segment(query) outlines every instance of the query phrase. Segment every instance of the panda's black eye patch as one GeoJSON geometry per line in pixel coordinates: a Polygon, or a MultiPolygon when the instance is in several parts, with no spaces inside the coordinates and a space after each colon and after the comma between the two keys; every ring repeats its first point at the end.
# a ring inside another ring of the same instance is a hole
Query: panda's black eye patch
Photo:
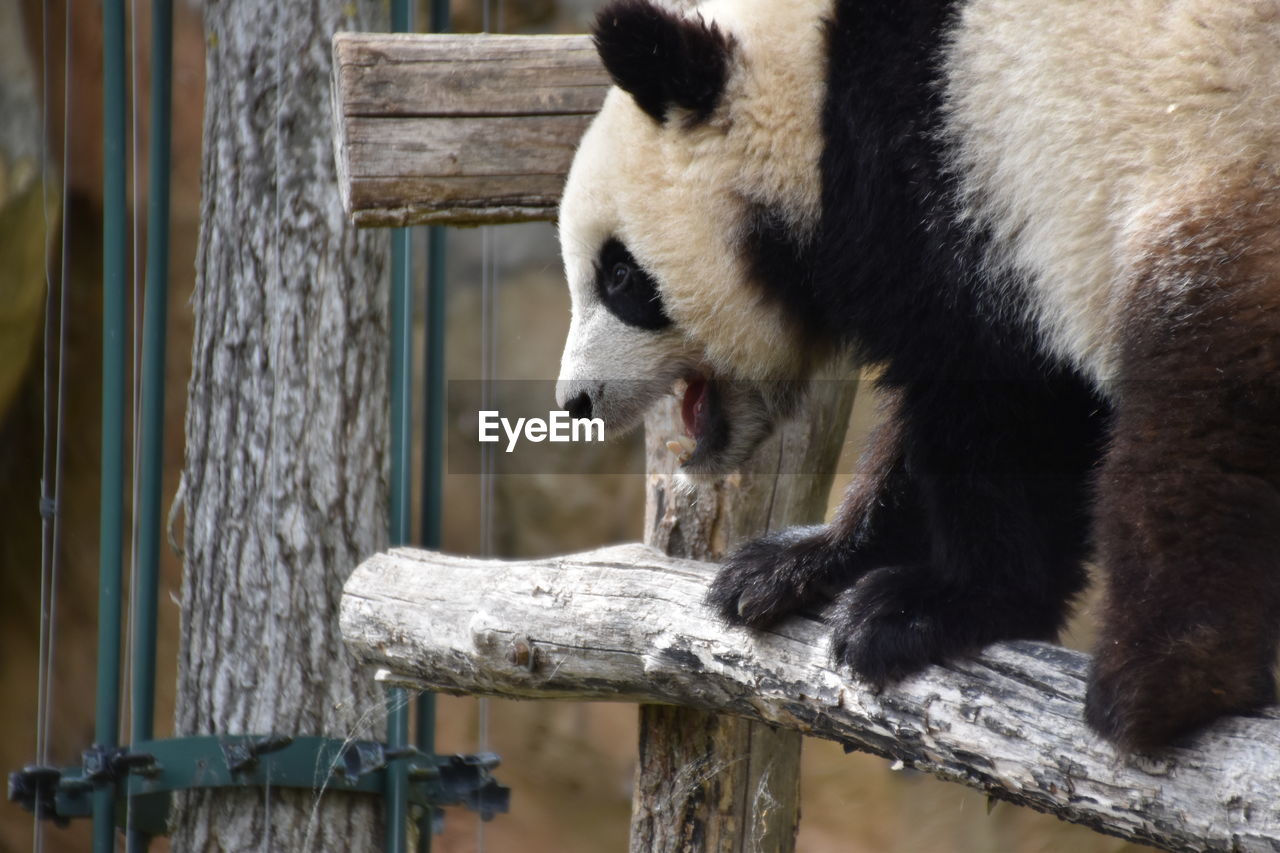
{"type": "Polygon", "coordinates": [[[598,297],[608,310],[626,324],[649,330],[660,330],[672,324],[665,312],[656,282],[640,267],[621,241],[611,238],[602,245],[595,267],[598,297]]]}

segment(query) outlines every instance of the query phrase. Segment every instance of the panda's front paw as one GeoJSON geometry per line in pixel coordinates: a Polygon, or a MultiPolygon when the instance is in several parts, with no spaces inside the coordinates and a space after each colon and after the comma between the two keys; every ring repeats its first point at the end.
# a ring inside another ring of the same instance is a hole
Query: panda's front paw
{"type": "Polygon", "coordinates": [[[829,583],[839,574],[843,550],[831,542],[823,526],[792,528],[751,542],[739,549],[723,564],[708,591],[706,601],[726,622],[759,629],[768,627],[796,612],[817,603],[830,594],[829,583]]]}
{"type": "MultiPolygon", "coordinates": [[[[1275,681],[1267,661],[1247,661],[1255,655],[1236,649],[1215,654],[1210,650],[1214,644],[1204,635],[1191,642],[1174,643],[1157,650],[1151,642],[1129,642],[1104,638],[1091,668],[1085,704],[1085,720],[1091,728],[1123,751],[1150,752],[1170,745],[1221,715],[1254,709],[1275,701],[1275,681]]],[[[1213,633],[1201,626],[1202,633],[1213,633]]]]}
{"type": "Polygon", "coordinates": [[[949,644],[946,614],[933,612],[930,598],[921,594],[921,584],[927,584],[923,568],[916,566],[896,566],[876,569],[865,576],[853,587],[841,595],[832,616],[832,655],[836,663],[848,667],[857,676],[878,687],[901,680],[944,658],[955,646],[949,644]]]}

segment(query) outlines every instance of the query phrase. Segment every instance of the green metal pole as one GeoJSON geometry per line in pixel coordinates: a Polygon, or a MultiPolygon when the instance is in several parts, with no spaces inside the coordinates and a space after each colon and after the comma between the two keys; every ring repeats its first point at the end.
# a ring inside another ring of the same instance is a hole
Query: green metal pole
{"type": "Polygon", "coordinates": [[[431,0],[429,12],[429,32],[442,33],[448,31],[451,25],[450,16],[450,6],[447,0],[431,0]]]}
{"type": "MultiPolygon", "coordinates": [[[[142,403],[139,517],[138,571],[133,595],[132,644],[131,742],[151,741],[154,733],[154,700],[161,521],[162,476],[164,453],[164,408],[169,245],[169,187],[172,42],[172,0],[152,0],[151,87],[146,282],[142,353],[142,403]]],[[[150,836],[130,828],[127,845],[130,853],[142,853],[148,848],[150,836]]]]}
{"type": "MultiPolygon", "coordinates": [[[[412,283],[410,230],[402,227],[392,232],[391,315],[392,354],[391,375],[391,521],[390,538],[394,546],[409,542],[410,482],[410,451],[409,442],[412,405],[412,283]]],[[[391,762],[387,769],[385,850],[389,853],[407,853],[407,804],[408,782],[406,763],[402,760],[391,762]]],[[[404,689],[388,690],[388,743],[392,750],[407,746],[409,734],[408,698],[404,689]]],[[[408,0],[391,0],[391,29],[396,32],[411,31],[411,13],[408,0]]]]}
{"type": "MultiPolygon", "coordinates": [[[[445,269],[446,233],[444,227],[434,226],[428,229],[428,259],[426,304],[424,432],[421,515],[421,540],[424,547],[438,549],[442,542],[442,502],[445,407],[444,383],[445,325],[445,269]]],[[[416,700],[416,746],[422,752],[430,754],[435,752],[436,696],[431,693],[421,693],[416,700]]],[[[446,32],[450,26],[448,0],[431,0],[429,28],[433,32],[446,32]]],[[[430,853],[434,820],[433,810],[427,809],[418,822],[418,853],[430,853]]]]}
{"type": "Polygon", "coordinates": [[[422,505],[420,523],[422,546],[438,550],[442,540],[442,487],[444,471],[443,457],[445,410],[444,378],[445,344],[445,269],[446,231],[442,226],[428,227],[428,259],[426,301],[424,441],[422,465],[422,505]]]}
{"type": "MultiPolygon", "coordinates": [[[[125,374],[126,260],[125,128],[126,124],[125,17],[123,0],[105,0],[103,9],[104,101],[103,316],[102,449],[101,463],[98,643],[95,739],[97,747],[111,749],[118,744],[119,709],[123,515],[124,434],[125,418],[124,381],[125,374]]],[[[93,799],[93,850],[97,853],[111,853],[115,838],[115,784],[96,789],[93,799]]]]}
{"type": "MultiPolygon", "coordinates": [[[[391,449],[390,541],[392,545],[403,545],[409,541],[410,479],[409,423],[411,415],[412,341],[412,287],[408,229],[400,228],[392,232],[391,315],[391,449]]],[[[385,850],[389,853],[407,853],[407,769],[405,761],[392,761],[387,769],[385,850]]],[[[407,746],[409,725],[408,698],[403,688],[388,689],[388,744],[392,750],[407,746]]]]}
{"type": "MultiPolygon", "coordinates": [[[[424,439],[422,477],[421,540],[423,547],[437,549],[441,546],[443,462],[443,437],[445,413],[444,385],[445,228],[434,226],[428,229],[428,258],[426,303],[424,439]]],[[[431,754],[435,751],[436,701],[434,693],[424,692],[416,699],[416,747],[424,753],[431,754]]],[[[434,816],[429,808],[418,822],[418,853],[430,853],[434,816]]]]}

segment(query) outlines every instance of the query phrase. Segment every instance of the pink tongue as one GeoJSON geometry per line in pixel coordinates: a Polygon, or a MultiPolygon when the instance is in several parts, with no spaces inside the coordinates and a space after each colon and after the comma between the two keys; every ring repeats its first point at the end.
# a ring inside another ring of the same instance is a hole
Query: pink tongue
{"type": "Polygon", "coordinates": [[[688,381],[682,402],[682,417],[685,433],[692,438],[697,438],[699,422],[703,409],[707,384],[706,379],[696,378],[688,381]]]}

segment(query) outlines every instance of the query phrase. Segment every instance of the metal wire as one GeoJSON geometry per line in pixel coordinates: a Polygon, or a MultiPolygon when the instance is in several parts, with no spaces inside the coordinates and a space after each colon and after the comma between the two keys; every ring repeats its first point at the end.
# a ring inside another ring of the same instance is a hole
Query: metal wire
{"type": "MultiPolygon", "coordinates": [[[[64,9],[62,167],[57,237],[60,255],[56,334],[54,330],[54,287],[49,265],[50,247],[54,238],[49,211],[49,128],[51,75],[48,0],[41,3],[41,86],[42,96],[40,157],[42,205],[45,232],[44,275],[46,290],[46,307],[43,355],[42,451],[40,495],[41,513],[41,558],[36,737],[37,763],[48,766],[57,632],[57,597],[61,544],[61,493],[62,479],[68,277],[67,220],[71,61],[70,39],[71,13],[69,5],[64,9]],[[57,354],[56,379],[52,375],[50,353],[57,354]]],[[[44,827],[36,807],[33,828],[33,850],[44,849],[44,827]]]]}

